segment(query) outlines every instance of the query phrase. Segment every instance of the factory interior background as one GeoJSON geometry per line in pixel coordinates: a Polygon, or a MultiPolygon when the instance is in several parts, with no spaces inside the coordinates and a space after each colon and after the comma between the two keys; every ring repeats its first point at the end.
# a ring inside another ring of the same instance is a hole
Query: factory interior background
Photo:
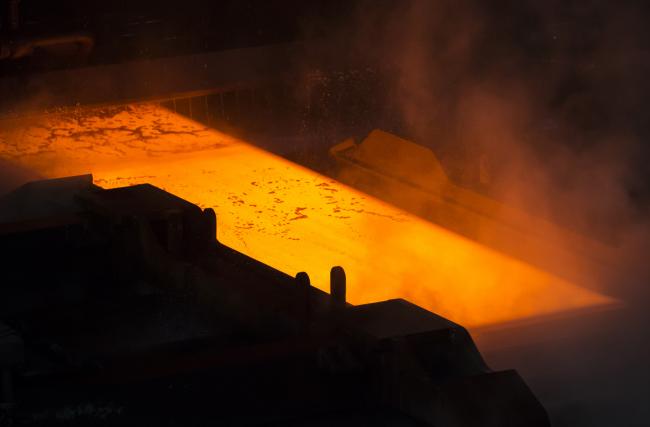
{"type": "Polygon", "coordinates": [[[105,2],[4,0],[0,14],[0,218],[0,365],[3,375],[1,425],[141,425],[164,420],[171,425],[477,425],[642,426],[650,424],[649,316],[650,98],[650,11],[645,2],[468,0],[348,1],[129,1],[105,2]],[[416,309],[433,313],[462,338],[445,341],[432,331],[442,327],[416,309]],[[392,305],[395,300],[408,302],[411,311],[392,305]],[[396,347],[392,356],[369,356],[396,347]],[[165,200],[147,184],[171,195],[165,200]],[[343,268],[343,302],[338,293],[343,268]]]}

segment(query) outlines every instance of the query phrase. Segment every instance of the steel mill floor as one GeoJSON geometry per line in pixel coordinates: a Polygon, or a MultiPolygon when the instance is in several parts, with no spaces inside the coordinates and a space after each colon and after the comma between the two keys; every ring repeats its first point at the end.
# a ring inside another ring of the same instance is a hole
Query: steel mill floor
{"type": "Polygon", "coordinates": [[[47,178],[92,173],[96,184],[107,189],[141,183],[151,183],[205,208],[212,207],[218,215],[218,239],[225,244],[290,275],[306,270],[316,287],[326,289],[330,266],[343,265],[348,275],[348,300],[355,304],[401,297],[470,328],[610,304],[613,300],[434,225],[326,177],[257,148],[250,144],[191,121],[154,104],[140,104],[121,107],[82,109],[2,122],[0,129],[0,159],[47,178]]]}

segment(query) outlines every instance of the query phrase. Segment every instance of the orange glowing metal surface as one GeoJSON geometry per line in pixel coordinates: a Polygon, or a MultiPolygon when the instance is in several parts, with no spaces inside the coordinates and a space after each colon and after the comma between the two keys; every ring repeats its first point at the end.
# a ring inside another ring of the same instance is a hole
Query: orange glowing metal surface
{"type": "Polygon", "coordinates": [[[53,177],[93,172],[96,184],[108,188],[148,182],[204,207],[213,207],[218,214],[218,238],[222,243],[287,273],[308,272],[314,285],[324,290],[328,288],[329,270],[334,264],[344,266],[348,276],[348,298],[353,304],[402,297],[467,326],[479,326],[608,303],[609,299],[433,225],[371,197],[225,134],[209,129],[157,106],[138,105],[108,110],[91,110],[7,123],[0,130],[0,157],[37,171],[44,176],[53,177]]]}

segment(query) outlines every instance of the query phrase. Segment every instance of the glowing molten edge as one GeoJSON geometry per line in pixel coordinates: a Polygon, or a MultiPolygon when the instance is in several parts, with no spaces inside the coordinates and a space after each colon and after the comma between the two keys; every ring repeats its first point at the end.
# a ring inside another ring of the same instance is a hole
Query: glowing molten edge
{"type": "Polygon", "coordinates": [[[610,304],[610,299],[427,222],[360,192],[235,138],[198,124],[155,105],[136,105],[106,110],[88,110],[6,122],[0,130],[0,157],[33,170],[48,178],[92,172],[97,185],[108,188],[148,182],[201,206],[214,208],[218,215],[218,240],[233,248],[289,274],[307,271],[314,286],[327,290],[329,270],[334,264],[344,266],[348,277],[348,300],[355,304],[401,297],[468,327],[474,327],[610,304]]]}

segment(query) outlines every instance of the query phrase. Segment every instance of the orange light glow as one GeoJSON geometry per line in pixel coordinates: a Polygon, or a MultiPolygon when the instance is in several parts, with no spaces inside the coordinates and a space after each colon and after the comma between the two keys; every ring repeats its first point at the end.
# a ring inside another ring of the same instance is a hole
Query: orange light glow
{"type": "Polygon", "coordinates": [[[321,175],[227,135],[205,127],[154,105],[138,105],[111,110],[111,114],[88,111],[77,114],[56,115],[4,124],[0,132],[0,157],[35,170],[44,176],[55,177],[92,172],[97,185],[109,188],[147,182],[171,192],[204,208],[213,207],[218,216],[218,240],[229,246],[291,275],[306,270],[315,286],[327,291],[330,267],[343,265],[348,275],[348,299],[354,304],[401,297],[467,326],[480,326],[609,303],[608,298],[459,236],[321,175]]]}

